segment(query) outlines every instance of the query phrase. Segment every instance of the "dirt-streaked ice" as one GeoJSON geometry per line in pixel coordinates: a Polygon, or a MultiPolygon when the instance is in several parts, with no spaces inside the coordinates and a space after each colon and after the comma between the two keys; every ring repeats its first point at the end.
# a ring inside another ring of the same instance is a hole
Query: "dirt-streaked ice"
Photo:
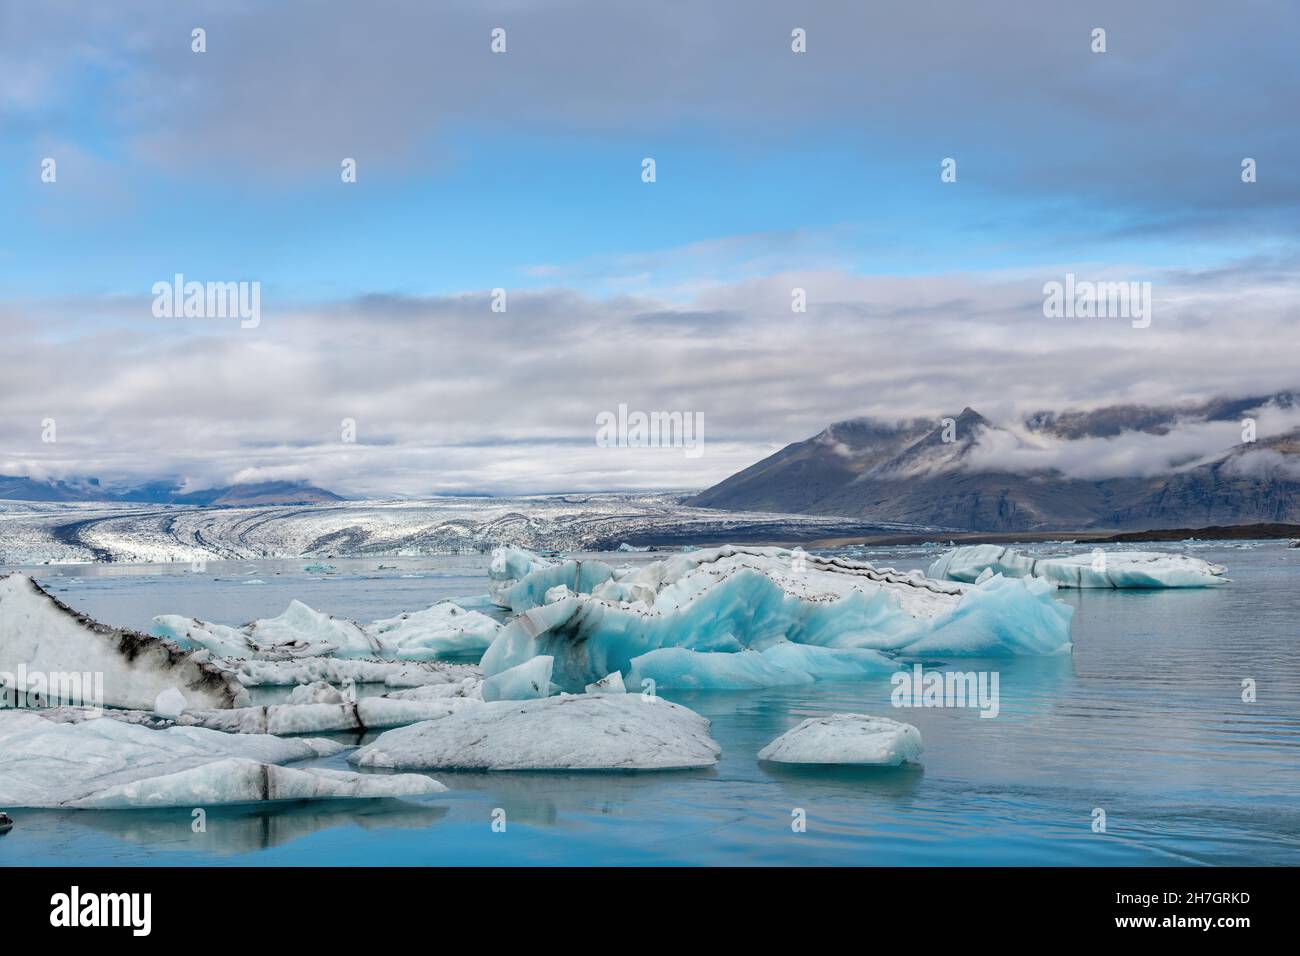
{"type": "Polygon", "coordinates": [[[102,700],[75,701],[115,707],[152,710],[162,694],[175,690],[190,708],[226,708],[250,704],[249,694],[234,676],[212,664],[208,652],[190,653],[163,639],[101,624],[61,603],[24,574],[12,573],[0,579],[0,674],[15,674],[22,670],[45,675],[89,673],[102,676],[102,700]]]}
{"type": "Polygon", "coordinates": [[[350,761],[364,767],[400,769],[571,770],[661,770],[706,767],[716,764],[721,750],[709,733],[710,721],[691,710],[658,697],[644,698],[639,694],[562,695],[530,701],[502,701],[456,711],[448,716],[386,732],[348,757],[350,761]]]}
{"type": "Polygon", "coordinates": [[[93,809],[116,809],[154,807],[200,807],[269,801],[409,796],[441,792],[447,788],[424,775],[378,776],[308,767],[298,768],[281,765],[339,752],[341,746],[325,740],[285,739],[265,735],[231,734],[195,727],[158,729],[108,718],[69,722],[53,721],[35,712],[0,712],[0,804],[9,807],[47,807],[93,809]]]}

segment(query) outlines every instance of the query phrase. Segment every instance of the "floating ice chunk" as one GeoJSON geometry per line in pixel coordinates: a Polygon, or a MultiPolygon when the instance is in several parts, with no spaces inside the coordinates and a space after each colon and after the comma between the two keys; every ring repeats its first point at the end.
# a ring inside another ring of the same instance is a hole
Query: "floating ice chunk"
{"type": "Polygon", "coordinates": [[[553,662],[551,657],[542,655],[532,658],[517,666],[503,671],[483,681],[481,688],[482,699],[486,701],[523,700],[543,698],[549,695],[553,662]]]}
{"type": "Polygon", "coordinates": [[[957,607],[934,621],[928,630],[899,648],[909,656],[934,655],[1000,657],[1004,656],[1068,654],[1073,649],[1069,637],[1073,608],[1052,598],[1053,584],[1038,578],[1018,580],[995,575],[992,579],[965,592],[957,607]]]}
{"type": "Polygon", "coordinates": [[[124,629],[111,628],[73,610],[42,590],[30,577],[16,573],[0,578],[0,675],[26,673],[102,675],[102,685],[96,684],[96,692],[102,690],[102,700],[80,700],[75,702],[145,710],[152,709],[162,692],[175,688],[182,694],[188,708],[224,708],[249,704],[248,693],[234,677],[210,663],[207,654],[186,653],[171,642],[124,629]]]}
{"type": "Polygon", "coordinates": [[[553,562],[521,548],[508,546],[493,549],[489,565],[489,592],[494,602],[503,607],[510,608],[509,590],[516,584],[532,572],[553,566],[553,562]]]}
{"type": "Polygon", "coordinates": [[[459,683],[466,679],[479,679],[481,670],[474,665],[439,662],[387,662],[363,660],[350,660],[328,657],[312,657],[285,661],[239,660],[213,660],[215,665],[227,670],[246,686],[292,686],[323,682],[340,685],[350,681],[355,684],[381,684],[391,687],[416,687],[449,683],[459,683]]]}
{"type": "Polygon", "coordinates": [[[478,699],[449,697],[427,700],[372,697],[353,703],[325,703],[286,704],[215,711],[189,712],[180,720],[186,724],[230,733],[292,735],[387,729],[441,717],[462,707],[482,706],[478,699]]]}
{"type": "Polygon", "coordinates": [[[124,721],[104,718],[74,722],[51,721],[35,712],[0,712],[0,803],[7,806],[110,809],[134,807],[187,807],[319,798],[385,797],[440,792],[446,788],[425,776],[380,777],[311,768],[293,768],[280,766],[338,750],[309,740],[285,740],[270,736],[228,734],[196,727],[154,729],[124,721]]]}
{"type": "Polygon", "coordinates": [[[288,698],[287,703],[292,705],[321,703],[328,704],[341,704],[345,701],[342,692],[334,686],[324,681],[316,681],[309,684],[294,687],[288,698]]]}
{"type": "Polygon", "coordinates": [[[834,714],[828,717],[810,718],[766,745],[757,755],[760,760],[790,764],[830,764],[888,766],[918,762],[922,747],[921,736],[917,727],[890,719],[858,714],[834,714]]]}
{"type": "Polygon", "coordinates": [[[623,553],[642,552],[650,552],[650,546],[634,546],[626,542],[620,543],[620,544],[616,550],[623,553]]]}
{"type": "Polygon", "coordinates": [[[929,570],[930,577],[979,583],[985,574],[999,574],[1011,578],[1038,577],[1065,588],[1186,588],[1218,586],[1230,583],[1223,575],[1227,568],[1188,556],[1160,552],[1116,551],[1080,554],[1054,558],[1034,558],[1010,548],[996,545],[977,545],[957,548],[946,553],[932,564],[929,570]]]}
{"type": "Polygon", "coordinates": [[[432,700],[460,697],[472,699],[481,699],[482,679],[476,676],[469,676],[457,681],[435,684],[429,684],[388,692],[384,696],[389,699],[432,700]]]}
{"type": "Polygon", "coordinates": [[[173,718],[180,716],[186,708],[187,704],[185,697],[177,688],[171,687],[160,693],[155,701],[153,711],[157,716],[173,718]]]}
{"type": "Polygon", "coordinates": [[[727,547],[686,553],[647,565],[613,583],[600,584],[593,595],[581,594],[526,610],[500,631],[480,663],[489,677],[541,655],[554,657],[552,680],[563,691],[577,691],[615,669],[637,679],[652,678],[666,686],[719,687],[762,687],[846,674],[856,665],[869,674],[880,661],[863,655],[813,658],[785,647],[770,658],[725,660],[741,651],[765,652],[779,645],[794,644],[821,648],[959,654],[1043,654],[1069,651],[1070,606],[1053,600],[1049,584],[996,578],[979,587],[932,581],[917,572],[902,573],[844,559],[802,555],[796,571],[793,553],[783,549],[727,547]],[[660,649],[699,652],[659,654],[660,649]],[[617,587],[620,600],[606,596],[617,587]]]}
{"type": "Polygon", "coordinates": [[[500,623],[479,612],[467,610],[447,600],[426,609],[372,622],[365,630],[380,643],[382,657],[405,660],[428,660],[443,656],[479,653],[487,648],[501,627],[500,623]]]}
{"type": "Polygon", "coordinates": [[[189,648],[206,648],[223,657],[278,659],[331,655],[380,657],[377,646],[356,623],[338,619],[312,609],[295,599],[282,614],[274,618],[262,619],[241,627],[231,627],[176,615],[160,615],[153,619],[153,633],[189,648]]]}
{"type": "Polygon", "coordinates": [[[620,672],[615,671],[598,681],[585,686],[585,693],[592,694],[623,694],[627,692],[620,672]]]}
{"type": "Polygon", "coordinates": [[[895,671],[898,665],[885,654],[866,648],[829,648],[781,642],[759,652],[745,650],[735,653],[700,652],[681,648],[660,648],[633,659],[628,681],[634,687],[642,687],[645,680],[651,680],[656,688],[680,688],[718,690],[740,690],[805,684],[820,680],[849,680],[895,671]]]}
{"type": "Polygon", "coordinates": [[[575,593],[591,593],[594,589],[615,577],[615,569],[602,561],[569,559],[558,563],[551,563],[515,548],[495,550],[489,574],[493,566],[508,569],[498,572],[503,574],[528,569],[522,576],[516,579],[500,579],[492,577],[491,588],[493,600],[499,605],[519,613],[547,603],[547,594],[562,586],[575,593]],[[504,551],[508,554],[498,562],[497,555],[504,551]]]}
{"type": "Polygon", "coordinates": [[[386,732],[347,758],[359,766],[398,769],[582,770],[661,770],[714,766],[721,750],[709,734],[709,720],[688,709],[657,697],[645,700],[638,694],[571,695],[519,702],[503,701],[460,710],[443,718],[386,732]]]}
{"type": "Polygon", "coordinates": [[[231,758],[173,773],[109,787],[66,805],[82,809],[120,809],[158,807],[184,807],[318,799],[388,798],[426,795],[446,791],[445,785],[422,775],[410,774],[387,776],[317,768],[302,769],[263,764],[247,759],[231,758]]]}
{"type": "Polygon", "coordinates": [[[430,660],[443,656],[481,651],[489,645],[501,625],[482,613],[466,610],[450,602],[442,602],[426,609],[376,621],[365,626],[313,610],[296,599],[282,615],[235,628],[176,615],[163,615],[153,618],[153,633],[170,639],[185,647],[206,648],[223,657],[280,660],[325,656],[403,660],[430,660]]]}

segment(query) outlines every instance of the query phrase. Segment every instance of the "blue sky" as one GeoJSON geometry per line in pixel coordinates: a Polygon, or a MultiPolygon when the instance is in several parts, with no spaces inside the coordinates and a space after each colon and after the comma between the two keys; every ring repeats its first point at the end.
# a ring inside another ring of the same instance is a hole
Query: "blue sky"
{"type": "Polygon", "coordinates": [[[883,8],[837,3],[600,4],[424,3],[126,3],[108,8],[0,1],[0,210],[0,321],[10,343],[0,473],[167,472],[203,482],[251,474],[301,476],[383,491],[373,473],[454,449],[500,447],[504,457],[404,491],[572,482],[583,487],[701,485],[840,416],[933,413],[983,400],[1012,415],[1033,407],[1183,399],[1285,381],[1296,358],[1278,331],[1295,317],[1300,81],[1295,10],[1284,2],[1100,4],[922,2],[883,8]],[[585,445],[592,415],[621,402],[694,403],[707,413],[719,445],[706,462],[569,460],[550,473],[545,444],[585,445]],[[1043,329],[1039,288],[1066,272],[1156,283],[1167,307],[1149,339],[1111,338],[1113,331],[1043,329]],[[301,460],[316,428],[271,392],[261,398],[258,425],[228,418],[258,368],[282,373],[332,419],[364,405],[390,458],[301,460]],[[215,326],[158,323],[148,313],[151,285],[178,272],[195,281],[260,281],[267,322],[254,339],[215,326]],[[496,365],[441,366],[457,422],[429,426],[427,383],[403,362],[435,333],[439,349],[491,352],[496,365]],[[141,370],[185,369],[202,395],[167,411],[177,433],[148,444],[159,387],[141,370]],[[47,404],[81,424],[82,445],[32,446],[30,420],[47,404]],[[818,307],[791,341],[788,291],[797,284],[818,307]],[[511,314],[488,326],[479,308],[494,286],[510,290],[511,314]],[[91,404],[66,380],[81,362],[104,378],[91,404]],[[1081,348],[1108,367],[1104,389],[1079,369],[1081,348]],[[571,391],[543,400],[520,392],[553,376],[571,391]],[[610,342],[627,342],[660,362],[609,355],[610,342]],[[1235,362],[1222,362],[1223,341],[1255,344],[1235,362]],[[488,50],[492,27],[508,29],[507,53],[488,50]],[[342,158],[357,159],[358,183],[340,182],[342,158]],[[790,51],[793,26],[807,29],[808,53],[790,51]],[[42,158],[58,161],[57,183],[40,182],[42,158]],[[957,183],[939,181],[943,158],[957,159],[957,183]],[[1258,182],[1241,182],[1240,161],[1257,160],[1258,182]],[[194,26],[207,30],[207,52],[190,51],[194,26]],[[1094,27],[1107,29],[1107,52],[1091,51],[1094,27]],[[640,181],[645,156],[657,162],[655,183],[640,181]],[[1014,395],[988,385],[990,376],[1016,382],[1014,395]],[[43,373],[48,393],[23,385],[43,373]]]}

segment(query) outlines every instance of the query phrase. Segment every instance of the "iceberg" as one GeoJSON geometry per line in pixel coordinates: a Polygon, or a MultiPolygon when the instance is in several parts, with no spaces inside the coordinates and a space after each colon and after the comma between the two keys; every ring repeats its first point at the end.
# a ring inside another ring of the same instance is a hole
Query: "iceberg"
{"type": "Polygon", "coordinates": [[[543,655],[531,659],[484,680],[481,686],[482,699],[486,701],[515,700],[527,700],[547,697],[550,693],[550,681],[554,659],[543,655]]]}
{"type": "Polygon", "coordinates": [[[16,684],[13,674],[41,674],[52,680],[55,675],[102,674],[102,682],[96,681],[96,697],[102,688],[102,699],[76,701],[114,707],[151,710],[166,693],[166,703],[176,707],[175,691],[189,708],[227,708],[249,705],[249,694],[234,676],[215,665],[206,652],[189,653],[167,640],[101,624],[58,601],[25,575],[14,573],[0,578],[0,684],[16,684]]]}
{"type": "MultiPolygon", "coordinates": [[[[938,654],[978,656],[1068,653],[1071,607],[1052,598],[1052,585],[1036,579],[1016,580],[995,576],[978,586],[929,580],[918,572],[903,573],[841,558],[826,558],[783,549],[728,546],[675,555],[598,584],[592,593],[573,592],[523,611],[500,631],[480,663],[488,678],[542,655],[554,658],[551,681],[562,691],[575,692],[617,670],[635,687],[644,678],[666,686],[713,687],[764,687],[875,672],[887,666],[885,654],[938,654]],[[879,655],[845,653],[875,650],[879,655]]],[[[525,586],[538,572],[534,570],[515,586],[525,586]]]]}
{"type": "Polygon", "coordinates": [[[445,684],[458,684],[470,679],[477,681],[481,675],[476,665],[435,662],[394,662],[326,657],[311,657],[291,660],[269,661],[213,658],[213,665],[228,672],[245,686],[300,686],[322,682],[335,685],[351,684],[382,684],[390,687],[411,688],[445,684]]]}
{"type": "Polygon", "coordinates": [[[699,714],[661,698],[645,698],[637,694],[562,695],[523,702],[500,701],[458,711],[441,718],[386,732],[348,756],[349,761],[363,767],[396,769],[525,770],[663,770],[708,767],[717,763],[721,750],[709,733],[710,722],[699,714]]]}
{"type": "Polygon", "coordinates": [[[13,807],[99,809],[198,807],[286,800],[367,798],[422,795],[445,791],[443,784],[421,775],[379,776],[311,767],[290,767],[282,765],[341,752],[342,747],[329,741],[228,734],[196,727],[151,728],[126,721],[102,718],[71,722],[52,721],[36,712],[0,712],[0,804],[13,807]]]}
{"type": "Polygon", "coordinates": [[[626,688],[620,672],[615,671],[598,681],[586,686],[583,692],[589,694],[605,694],[609,693],[620,694],[626,693],[626,688]]]}
{"type": "Polygon", "coordinates": [[[810,718],[771,742],[758,753],[758,760],[788,764],[890,766],[919,762],[922,745],[920,732],[915,726],[890,719],[858,714],[837,713],[828,717],[810,718]]]}
{"type": "Polygon", "coordinates": [[[499,548],[494,551],[489,568],[491,598],[496,604],[517,614],[547,603],[548,592],[555,593],[562,587],[573,593],[590,593],[599,586],[616,578],[618,573],[612,566],[597,560],[584,561],[573,559],[553,562],[517,548],[499,548]]]}
{"type": "Polygon", "coordinates": [[[1008,578],[1041,578],[1063,588],[1122,588],[1126,589],[1189,588],[1221,586],[1232,582],[1223,576],[1227,568],[1188,556],[1160,552],[1116,551],[1037,559],[1000,545],[976,545],[956,548],[946,553],[931,565],[928,572],[930,577],[951,581],[978,582],[983,574],[1000,574],[1008,578]]]}
{"type": "Polygon", "coordinates": [[[501,625],[490,617],[475,611],[468,611],[451,602],[442,602],[421,611],[406,613],[364,625],[320,612],[295,599],[281,615],[237,627],[212,623],[177,615],[161,615],[153,618],[153,633],[189,649],[207,649],[225,658],[285,660],[308,657],[370,658],[384,660],[430,660],[449,655],[480,652],[488,647],[501,625]]]}

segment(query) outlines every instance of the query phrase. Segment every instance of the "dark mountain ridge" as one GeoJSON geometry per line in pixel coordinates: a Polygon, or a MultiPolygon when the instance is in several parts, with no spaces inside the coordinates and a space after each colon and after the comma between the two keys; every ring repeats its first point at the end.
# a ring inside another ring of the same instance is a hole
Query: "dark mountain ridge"
{"type": "Polygon", "coordinates": [[[135,486],[105,488],[98,479],[41,480],[23,477],[0,476],[0,500],[59,502],[109,502],[218,506],[293,505],[345,500],[340,496],[306,482],[274,481],[223,486],[183,493],[179,484],[168,481],[154,481],[135,486]]]}
{"type": "Polygon", "coordinates": [[[968,407],[955,417],[890,423],[863,418],[835,424],[803,442],[796,442],[688,500],[691,505],[729,510],[784,512],[915,523],[968,531],[1011,531],[1164,528],[1219,524],[1300,523],[1300,429],[1267,439],[1228,447],[1150,476],[1125,475],[1094,480],[1068,476],[1055,468],[1019,469],[997,464],[999,455],[988,450],[1034,451],[1037,442],[1116,438],[1127,432],[1166,435],[1183,423],[1236,421],[1265,405],[1284,410],[1297,407],[1296,393],[1286,393],[1177,406],[1115,406],[1084,412],[1040,412],[1025,418],[1021,435],[998,426],[968,407]]]}

